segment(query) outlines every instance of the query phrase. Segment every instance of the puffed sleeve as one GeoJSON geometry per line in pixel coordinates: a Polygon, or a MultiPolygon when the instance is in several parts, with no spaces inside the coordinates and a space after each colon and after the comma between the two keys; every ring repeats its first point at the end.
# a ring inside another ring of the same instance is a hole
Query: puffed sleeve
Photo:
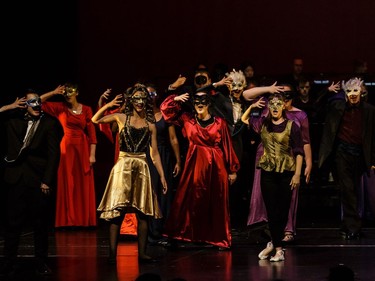
{"type": "Polygon", "coordinates": [[[265,116],[262,116],[258,117],[250,117],[249,122],[249,127],[252,127],[257,134],[260,134],[262,127],[266,117],[265,116]]]}
{"type": "Polygon", "coordinates": [[[180,115],[181,109],[181,103],[179,102],[174,101],[175,96],[177,95],[170,95],[164,100],[160,106],[160,109],[163,116],[166,122],[171,123],[177,125],[181,125],[178,119],[180,115]]]}
{"type": "Polygon", "coordinates": [[[297,154],[304,156],[304,152],[303,148],[304,144],[302,139],[302,135],[301,130],[296,123],[297,122],[293,122],[291,130],[291,146],[293,151],[293,155],[299,155],[297,154]]]}
{"type": "Polygon", "coordinates": [[[309,123],[308,118],[306,113],[305,115],[305,119],[304,117],[301,121],[301,126],[302,140],[304,144],[310,144],[309,126],[309,123]]]}

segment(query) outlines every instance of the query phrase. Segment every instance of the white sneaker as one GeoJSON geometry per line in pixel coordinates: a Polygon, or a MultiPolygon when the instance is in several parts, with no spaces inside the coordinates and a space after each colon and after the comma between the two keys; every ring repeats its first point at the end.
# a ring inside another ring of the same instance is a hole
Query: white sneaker
{"type": "Polygon", "coordinates": [[[272,256],[270,259],[270,261],[274,262],[283,261],[285,260],[284,251],[282,250],[280,250],[276,252],[275,256],[272,256]]]}
{"type": "Polygon", "coordinates": [[[261,251],[258,256],[259,259],[262,260],[266,259],[268,258],[270,254],[274,249],[272,242],[268,242],[266,248],[261,251]]]}

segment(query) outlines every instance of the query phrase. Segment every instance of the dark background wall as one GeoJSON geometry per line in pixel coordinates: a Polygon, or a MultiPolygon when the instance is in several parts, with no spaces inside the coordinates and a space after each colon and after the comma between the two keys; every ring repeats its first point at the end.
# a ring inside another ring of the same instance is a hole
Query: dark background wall
{"type": "Polygon", "coordinates": [[[315,73],[349,73],[352,69],[352,63],[357,57],[368,60],[370,67],[375,65],[374,54],[375,26],[373,22],[375,15],[375,2],[366,0],[352,1],[317,0],[261,1],[220,0],[216,1],[141,1],[128,5],[126,1],[114,1],[110,4],[103,5],[101,1],[80,1],[80,12],[79,53],[80,76],[86,81],[96,81],[96,88],[90,86],[90,93],[101,88],[111,87],[124,89],[139,78],[153,79],[163,86],[175,79],[179,74],[190,75],[195,65],[202,62],[210,67],[220,62],[236,68],[244,60],[253,60],[257,73],[276,75],[290,71],[293,57],[299,56],[305,59],[305,71],[315,73]]]}
{"type": "Polygon", "coordinates": [[[375,2],[371,0],[318,0],[256,1],[252,0],[180,1],[173,0],[155,1],[88,0],[72,1],[55,0],[51,1],[29,1],[10,3],[3,11],[2,35],[4,81],[8,94],[17,94],[26,87],[34,87],[42,91],[52,89],[58,84],[70,80],[78,82],[81,88],[81,101],[94,105],[100,94],[108,87],[121,92],[139,79],[151,80],[163,87],[174,80],[179,74],[190,76],[195,65],[202,62],[211,68],[218,63],[224,63],[230,68],[237,68],[244,59],[253,61],[258,75],[276,76],[291,71],[293,57],[303,57],[306,71],[317,75],[321,73],[327,76],[350,73],[355,58],[367,59],[370,73],[374,71],[375,61],[375,2]]]}

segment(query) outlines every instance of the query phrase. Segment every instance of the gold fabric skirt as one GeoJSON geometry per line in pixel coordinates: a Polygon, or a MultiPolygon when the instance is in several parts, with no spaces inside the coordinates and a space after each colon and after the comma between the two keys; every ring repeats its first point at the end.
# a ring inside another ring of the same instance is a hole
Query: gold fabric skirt
{"type": "Polygon", "coordinates": [[[157,197],[152,187],[150,172],[145,153],[138,153],[120,152],[118,160],[112,169],[101,201],[97,210],[101,212],[100,217],[101,219],[110,220],[121,215],[124,210],[125,209],[130,207],[135,208],[146,215],[152,216],[155,218],[161,218],[162,214],[158,202],[157,197]]]}

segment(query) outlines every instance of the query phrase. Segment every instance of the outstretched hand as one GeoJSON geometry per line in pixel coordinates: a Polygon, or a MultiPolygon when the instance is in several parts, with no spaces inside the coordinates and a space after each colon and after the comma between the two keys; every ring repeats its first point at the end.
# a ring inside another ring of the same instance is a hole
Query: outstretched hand
{"type": "Polygon", "coordinates": [[[224,85],[228,87],[228,89],[231,85],[233,81],[233,79],[229,76],[224,76],[220,81],[215,83],[215,86],[224,86],[224,85]]]}
{"type": "Polygon", "coordinates": [[[275,82],[270,86],[269,87],[269,93],[273,94],[278,93],[280,93],[284,91],[284,87],[282,86],[277,86],[277,81],[275,82]]]}
{"type": "Polygon", "coordinates": [[[59,85],[52,91],[54,95],[55,94],[58,94],[63,95],[65,92],[65,85],[59,85]]]}
{"type": "Polygon", "coordinates": [[[23,98],[16,98],[16,100],[10,105],[10,109],[21,108],[25,108],[27,107],[26,102],[27,101],[26,97],[21,97],[23,98]]]}
{"type": "Polygon", "coordinates": [[[175,97],[174,100],[175,101],[185,102],[189,100],[190,96],[189,93],[186,93],[182,94],[178,96],[175,97]]]}
{"type": "Polygon", "coordinates": [[[108,100],[110,94],[112,90],[113,89],[108,88],[100,97],[98,102],[98,106],[101,107],[103,106],[104,101],[108,100]]]}
{"type": "Polygon", "coordinates": [[[264,97],[262,97],[260,98],[250,106],[253,108],[256,108],[254,107],[260,108],[264,108],[266,105],[266,100],[265,102],[264,97]]]}
{"type": "Polygon", "coordinates": [[[336,93],[341,89],[340,84],[340,82],[334,83],[336,82],[332,82],[332,83],[328,88],[329,91],[332,92],[336,93]]]}
{"type": "Polygon", "coordinates": [[[171,84],[171,87],[174,89],[176,89],[184,84],[186,80],[186,77],[184,77],[181,75],[180,74],[176,81],[171,84]]]}
{"type": "Polygon", "coordinates": [[[110,107],[119,107],[121,105],[123,96],[122,94],[117,94],[119,95],[116,95],[114,99],[107,104],[110,107]]]}

